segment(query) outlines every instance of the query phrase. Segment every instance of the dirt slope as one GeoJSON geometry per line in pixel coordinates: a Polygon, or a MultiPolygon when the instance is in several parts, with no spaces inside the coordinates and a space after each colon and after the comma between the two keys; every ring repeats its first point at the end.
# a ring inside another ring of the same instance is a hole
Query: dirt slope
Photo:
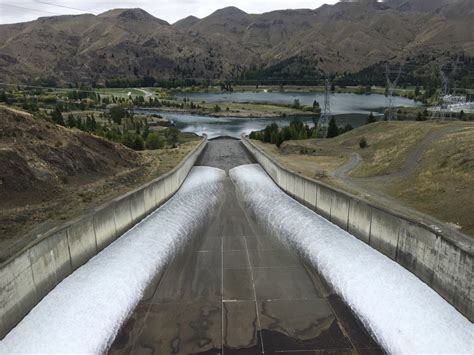
{"type": "Polygon", "coordinates": [[[0,105],[0,262],[50,228],[74,217],[87,210],[128,191],[170,170],[180,162],[199,141],[198,139],[179,145],[178,148],[137,153],[123,146],[77,130],[72,130],[51,123],[45,119],[0,105]]]}
{"type": "Polygon", "coordinates": [[[44,119],[34,117],[29,114],[0,107],[0,167],[0,179],[2,187],[0,191],[0,208],[21,206],[37,199],[48,199],[65,189],[69,183],[78,186],[89,183],[101,178],[114,175],[123,170],[137,167],[143,160],[142,156],[131,150],[98,137],[93,136],[77,130],[72,130],[50,123],[44,119]]]}

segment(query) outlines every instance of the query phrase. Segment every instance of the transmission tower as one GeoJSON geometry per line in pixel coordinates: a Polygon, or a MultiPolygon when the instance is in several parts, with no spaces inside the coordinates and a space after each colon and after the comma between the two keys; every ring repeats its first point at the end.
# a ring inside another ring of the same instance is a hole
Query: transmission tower
{"type": "Polygon", "coordinates": [[[402,66],[400,65],[398,70],[391,70],[388,63],[386,63],[385,74],[386,72],[387,90],[387,115],[386,117],[389,121],[398,119],[395,111],[394,104],[393,93],[396,86],[401,75],[402,70],[402,66]],[[395,80],[392,81],[391,78],[393,74],[396,74],[395,80]]]}
{"type": "Polygon", "coordinates": [[[331,85],[329,79],[325,79],[325,95],[323,107],[318,124],[318,136],[321,137],[326,138],[330,119],[331,118],[330,99],[331,89],[331,85]]]}
{"type": "MultiPolygon", "coordinates": [[[[449,87],[450,79],[455,75],[457,68],[457,62],[451,64],[451,70],[447,73],[443,69],[443,65],[440,66],[439,71],[441,82],[441,87],[440,98],[437,99],[440,101],[439,117],[443,119],[447,118],[449,116],[449,112],[448,105],[450,101],[446,102],[447,97],[450,93],[450,85],[449,87]]],[[[448,66],[449,69],[449,65],[448,66]]]]}

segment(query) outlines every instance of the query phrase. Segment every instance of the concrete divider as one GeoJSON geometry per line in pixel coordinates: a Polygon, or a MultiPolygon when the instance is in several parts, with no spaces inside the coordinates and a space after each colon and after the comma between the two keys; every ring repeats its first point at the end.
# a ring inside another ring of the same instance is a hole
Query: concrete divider
{"type": "Polygon", "coordinates": [[[392,259],[414,274],[436,291],[470,320],[474,322],[474,273],[473,269],[474,251],[474,239],[459,233],[452,233],[448,227],[443,231],[436,229],[421,222],[377,206],[362,199],[316,180],[304,177],[290,169],[284,167],[246,137],[242,135],[242,142],[247,149],[269,174],[277,185],[295,199],[392,259]]]}
{"type": "Polygon", "coordinates": [[[0,266],[0,338],[4,337],[37,303],[61,281],[150,213],[170,198],[180,187],[206,145],[208,139],[204,139],[192,152],[187,155],[179,165],[166,174],[138,188],[62,225],[46,232],[34,242],[4,262],[0,266]]]}

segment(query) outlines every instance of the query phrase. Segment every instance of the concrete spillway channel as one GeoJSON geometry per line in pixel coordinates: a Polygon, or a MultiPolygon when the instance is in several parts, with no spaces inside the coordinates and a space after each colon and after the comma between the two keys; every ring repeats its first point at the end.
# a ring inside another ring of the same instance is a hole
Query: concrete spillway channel
{"type": "Polygon", "coordinates": [[[227,354],[296,353],[301,354],[338,353],[471,353],[474,348],[474,325],[412,273],[347,232],[298,203],[279,189],[261,167],[255,164],[240,141],[226,138],[211,141],[177,193],[163,205],[58,284],[0,343],[0,353],[80,353],[227,354]]]}
{"type": "MultiPolygon", "coordinates": [[[[317,273],[287,245],[269,234],[245,210],[228,175],[222,200],[204,231],[195,237],[173,260],[149,288],[146,295],[120,332],[111,348],[110,353],[137,353],[148,352],[156,354],[186,353],[225,354],[252,354],[303,351],[336,351],[340,353],[349,353],[353,351],[377,353],[381,350],[362,325],[340,298],[334,294],[317,273]]],[[[197,165],[216,167],[227,171],[236,166],[254,163],[238,140],[219,139],[210,142],[197,165]]]]}

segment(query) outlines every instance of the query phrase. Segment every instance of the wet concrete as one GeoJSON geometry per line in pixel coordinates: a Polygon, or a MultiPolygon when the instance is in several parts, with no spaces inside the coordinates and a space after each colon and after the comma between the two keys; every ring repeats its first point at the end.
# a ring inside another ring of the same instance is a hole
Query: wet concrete
{"type": "MultiPolygon", "coordinates": [[[[160,354],[267,354],[280,353],[317,354],[382,353],[382,351],[347,306],[300,256],[275,237],[270,235],[243,209],[237,196],[232,182],[228,178],[224,198],[214,216],[210,217],[208,227],[191,242],[169,264],[148,289],[145,296],[117,337],[109,353],[160,354]]],[[[253,162],[238,140],[220,139],[210,142],[198,164],[217,167],[227,170],[233,167],[253,162]]]]}

